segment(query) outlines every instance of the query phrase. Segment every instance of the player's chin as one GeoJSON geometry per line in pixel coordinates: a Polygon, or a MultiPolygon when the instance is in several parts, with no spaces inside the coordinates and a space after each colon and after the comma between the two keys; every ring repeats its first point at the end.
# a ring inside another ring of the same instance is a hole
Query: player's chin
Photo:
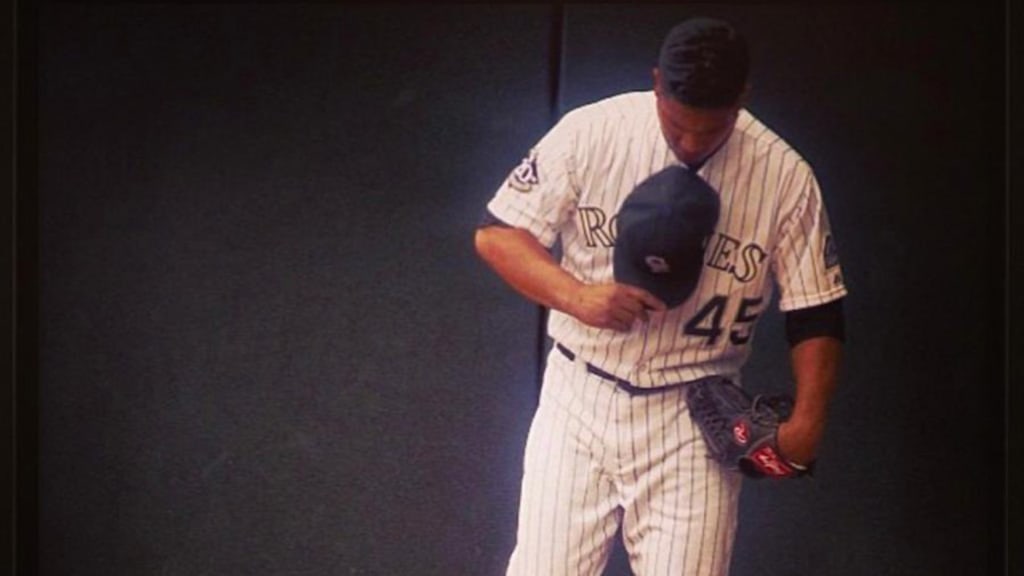
{"type": "Polygon", "coordinates": [[[705,162],[710,155],[708,154],[702,154],[700,155],[693,155],[685,157],[685,159],[681,159],[681,161],[688,166],[698,166],[705,162]]]}
{"type": "Polygon", "coordinates": [[[677,160],[688,166],[692,166],[700,164],[709,155],[705,154],[700,154],[684,153],[677,149],[673,149],[672,151],[677,160]]]}

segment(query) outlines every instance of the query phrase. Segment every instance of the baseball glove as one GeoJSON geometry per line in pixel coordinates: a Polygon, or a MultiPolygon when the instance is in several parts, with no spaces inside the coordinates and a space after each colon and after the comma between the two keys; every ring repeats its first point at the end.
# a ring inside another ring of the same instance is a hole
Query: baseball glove
{"type": "Polygon", "coordinates": [[[751,478],[795,478],[810,474],[810,467],[798,465],[789,461],[782,455],[777,443],[777,431],[780,424],[788,419],[793,409],[793,399],[786,395],[752,397],[726,378],[712,377],[690,383],[685,386],[686,401],[692,417],[702,432],[712,458],[728,469],[737,470],[751,478]]]}

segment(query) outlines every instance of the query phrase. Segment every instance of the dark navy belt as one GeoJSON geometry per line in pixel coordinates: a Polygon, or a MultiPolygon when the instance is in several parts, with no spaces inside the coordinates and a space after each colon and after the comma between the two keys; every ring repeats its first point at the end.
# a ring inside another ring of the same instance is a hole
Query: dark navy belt
{"type": "MultiPolygon", "coordinates": [[[[657,387],[639,387],[634,385],[629,381],[618,377],[599,368],[586,361],[585,366],[587,371],[592,374],[615,383],[620,388],[632,395],[639,395],[657,393],[682,386],[686,383],[678,383],[657,387]]],[[[571,361],[575,361],[576,354],[561,344],[556,342],[555,346],[565,357],[571,361]]]]}

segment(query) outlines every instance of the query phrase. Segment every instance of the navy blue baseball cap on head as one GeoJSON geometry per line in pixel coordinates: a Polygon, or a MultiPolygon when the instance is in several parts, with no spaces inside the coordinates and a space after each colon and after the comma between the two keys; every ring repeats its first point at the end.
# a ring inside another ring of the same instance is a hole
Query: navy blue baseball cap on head
{"type": "Polygon", "coordinates": [[[719,217],[720,205],[718,193],[698,175],[682,166],[671,166],[652,175],[637,185],[624,202],[617,216],[617,233],[613,253],[613,268],[615,281],[644,288],[664,302],[668,308],[673,308],[685,302],[694,291],[702,270],[706,240],[713,233],[719,217]]]}

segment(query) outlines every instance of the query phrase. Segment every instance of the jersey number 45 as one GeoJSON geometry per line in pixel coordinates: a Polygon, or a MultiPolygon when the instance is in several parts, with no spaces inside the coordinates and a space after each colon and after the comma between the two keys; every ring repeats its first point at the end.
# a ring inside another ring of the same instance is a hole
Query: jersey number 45
{"type": "Polygon", "coordinates": [[[684,326],[683,333],[692,336],[705,338],[704,346],[715,346],[728,327],[730,343],[737,345],[742,345],[747,343],[752,336],[754,324],[762,311],[756,308],[762,303],[763,298],[742,298],[733,321],[727,327],[723,323],[723,318],[728,305],[728,296],[718,295],[710,299],[684,326]]]}

